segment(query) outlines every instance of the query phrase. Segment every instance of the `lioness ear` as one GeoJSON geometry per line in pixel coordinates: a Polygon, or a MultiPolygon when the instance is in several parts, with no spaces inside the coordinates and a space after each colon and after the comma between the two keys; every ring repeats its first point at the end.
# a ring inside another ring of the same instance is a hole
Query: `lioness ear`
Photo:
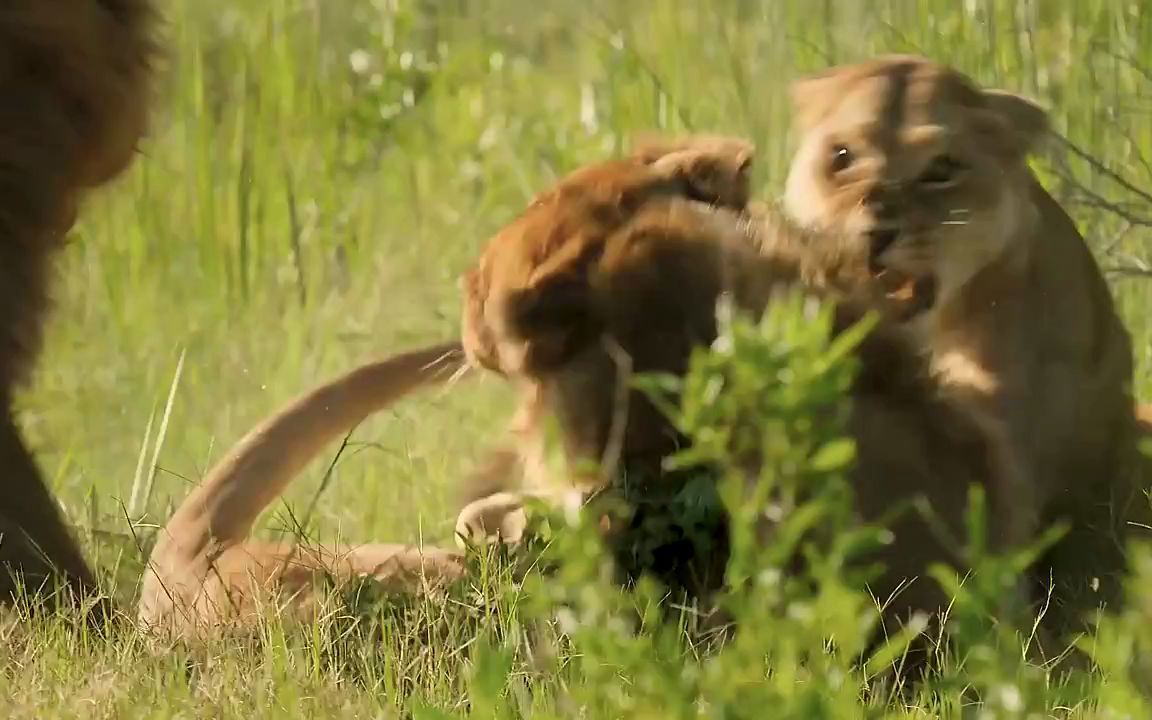
{"type": "Polygon", "coordinates": [[[1020,144],[1021,154],[1027,154],[1033,150],[1050,129],[1050,119],[1046,110],[1033,101],[1018,94],[1009,91],[989,89],[983,92],[990,110],[1000,118],[1016,137],[1016,141],[1020,144]]]}
{"type": "Polygon", "coordinates": [[[789,89],[790,99],[793,111],[792,119],[795,127],[803,132],[810,129],[827,110],[833,99],[832,91],[837,85],[842,71],[838,66],[803,76],[792,82],[789,89]]]}

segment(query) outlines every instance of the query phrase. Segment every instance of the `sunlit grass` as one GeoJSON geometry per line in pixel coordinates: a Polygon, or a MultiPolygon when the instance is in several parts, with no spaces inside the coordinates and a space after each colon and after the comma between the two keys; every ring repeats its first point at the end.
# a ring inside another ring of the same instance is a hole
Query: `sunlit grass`
{"type": "MultiPolygon", "coordinates": [[[[756,180],[766,195],[778,190],[789,155],[787,82],[801,72],[878,52],[920,52],[958,66],[980,81],[1034,94],[1052,110],[1056,128],[1138,189],[1152,187],[1152,20],[1137,1],[879,0],[873,3],[781,0],[489,1],[452,0],[171,0],[167,4],[169,50],[155,131],[138,165],[112,190],[93,198],[60,266],[59,304],[35,386],[22,399],[24,423],[61,500],[122,600],[133,601],[141,556],[136,545],[227,447],[259,418],[303,389],[366,358],[454,336],[459,321],[456,278],[483,241],[546,182],[577,164],[618,151],[633,132],[656,128],[726,131],[749,136],[760,148],[756,180]],[[150,494],[128,509],[133,480],[154,475],[150,494]],[[162,447],[156,440],[171,396],[162,447]]],[[[373,682],[352,682],[335,664],[309,663],[271,636],[246,652],[227,646],[192,664],[179,654],[151,655],[136,638],[84,647],[74,638],[14,626],[0,630],[0,705],[12,717],[88,716],[311,717],[335,713],[373,716],[403,702],[412,687],[386,687],[407,672],[392,640],[361,648],[374,663],[394,663],[373,682]]],[[[498,434],[509,405],[505,390],[493,380],[472,380],[405,401],[357,430],[309,524],[318,537],[448,542],[452,482],[498,434]]],[[[1084,162],[1072,160],[1077,178],[1126,209],[1127,218],[1071,204],[1103,265],[1128,271],[1112,277],[1138,353],[1137,390],[1149,395],[1149,285],[1143,273],[1152,204],[1084,162]]],[[[449,710],[461,701],[460,656],[441,664],[442,681],[418,680],[430,703],[449,710]]],[[[297,509],[315,492],[330,455],[310,469],[287,494],[297,509]]],[[[1045,159],[1037,163],[1046,183],[1071,203],[1072,196],[1045,159]]],[[[563,687],[563,679],[536,679],[541,685],[563,687]]],[[[264,527],[282,527],[275,510],[264,527]]]]}

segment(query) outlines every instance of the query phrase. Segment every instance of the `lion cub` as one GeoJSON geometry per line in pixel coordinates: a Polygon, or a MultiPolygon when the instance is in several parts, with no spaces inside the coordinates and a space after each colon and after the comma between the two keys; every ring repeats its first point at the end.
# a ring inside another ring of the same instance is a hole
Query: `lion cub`
{"type": "MultiPolygon", "coordinates": [[[[475,263],[463,275],[462,343],[471,364],[509,378],[520,390],[520,405],[512,428],[517,450],[502,449],[489,454],[483,466],[462,484],[462,505],[520,484],[523,477],[551,477],[540,468],[538,453],[527,448],[537,446],[535,383],[525,381],[568,360],[573,350],[596,338],[601,329],[587,323],[585,286],[602,258],[610,238],[646,210],[675,214],[688,205],[742,211],[748,203],[754,146],[740,138],[716,135],[692,135],[676,137],[641,136],[630,155],[581,166],[535,196],[522,213],[491,238],[475,263]],[[535,315],[519,298],[547,280],[550,321],[564,311],[565,290],[571,313],[566,322],[533,327],[535,315]]],[[[547,483],[528,481],[539,489],[547,483]]],[[[575,442],[576,430],[568,436],[575,442]]],[[[586,478],[594,486],[600,481],[586,478]]]]}
{"type": "MultiPolygon", "coordinates": [[[[629,221],[644,206],[654,201],[682,199],[743,211],[750,197],[749,174],[754,148],[742,139],[723,136],[696,135],[670,138],[641,137],[635,150],[627,157],[581,166],[532,199],[526,210],[490,239],[474,266],[468,269],[461,278],[464,300],[462,338],[470,361],[478,366],[504,375],[546,358],[521,356],[523,348],[510,346],[503,311],[508,295],[576,259],[576,267],[585,269],[601,249],[599,242],[629,221]]],[[[536,350],[553,355],[564,351],[547,343],[538,343],[536,350]]]]}
{"type": "Polygon", "coordinates": [[[1071,532],[1036,567],[1036,583],[1058,582],[1066,605],[1048,610],[1070,623],[1098,602],[1115,599],[1124,560],[1121,544],[1126,521],[1148,510],[1132,466],[1135,458],[1130,338],[1119,317],[1101,273],[1073,222],[1031,173],[1026,159],[1048,130],[1047,113],[1031,101],[1009,92],[983,89],[958,71],[917,56],[887,56],[823,71],[796,81],[792,93],[799,145],[786,182],[784,207],[796,221],[836,240],[839,252],[868,263],[879,284],[914,282],[926,309],[906,326],[925,353],[939,386],[1005,422],[1023,478],[1009,499],[1015,541],[1027,540],[1049,521],[1068,520],[1071,532]]]}

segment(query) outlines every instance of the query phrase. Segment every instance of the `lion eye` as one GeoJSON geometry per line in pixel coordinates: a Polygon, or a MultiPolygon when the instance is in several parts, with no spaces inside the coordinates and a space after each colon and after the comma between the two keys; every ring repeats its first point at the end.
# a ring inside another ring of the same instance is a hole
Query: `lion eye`
{"type": "Polygon", "coordinates": [[[833,147],[832,152],[830,168],[832,173],[838,173],[847,169],[852,165],[854,158],[850,150],[846,146],[838,145],[833,147]]]}
{"type": "Polygon", "coordinates": [[[918,183],[929,188],[939,188],[948,186],[954,183],[965,168],[963,164],[948,155],[942,155],[933,160],[918,179],[918,183]]]}

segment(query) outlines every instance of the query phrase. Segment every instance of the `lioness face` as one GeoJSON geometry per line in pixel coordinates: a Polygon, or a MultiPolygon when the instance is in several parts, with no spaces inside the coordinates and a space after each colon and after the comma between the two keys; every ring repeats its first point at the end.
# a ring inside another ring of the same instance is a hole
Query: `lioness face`
{"type": "Polygon", "coordinates": [[[922,58],[894,56],[836,68],[800,80],[792,87],[796,126],[801,140],[786,183],[785,206],[795,220],[845,244],[841,251],[867,262],[874,275],[914,279],[919,292],[932,292],[935,302],[945,302],[981,269],[1004,256],[1030,212],[1023,177],[1027,152],[1047,127],[1045,112],[1023,98],[1002,92],[981,90],[962,74],[922,58]]]}

